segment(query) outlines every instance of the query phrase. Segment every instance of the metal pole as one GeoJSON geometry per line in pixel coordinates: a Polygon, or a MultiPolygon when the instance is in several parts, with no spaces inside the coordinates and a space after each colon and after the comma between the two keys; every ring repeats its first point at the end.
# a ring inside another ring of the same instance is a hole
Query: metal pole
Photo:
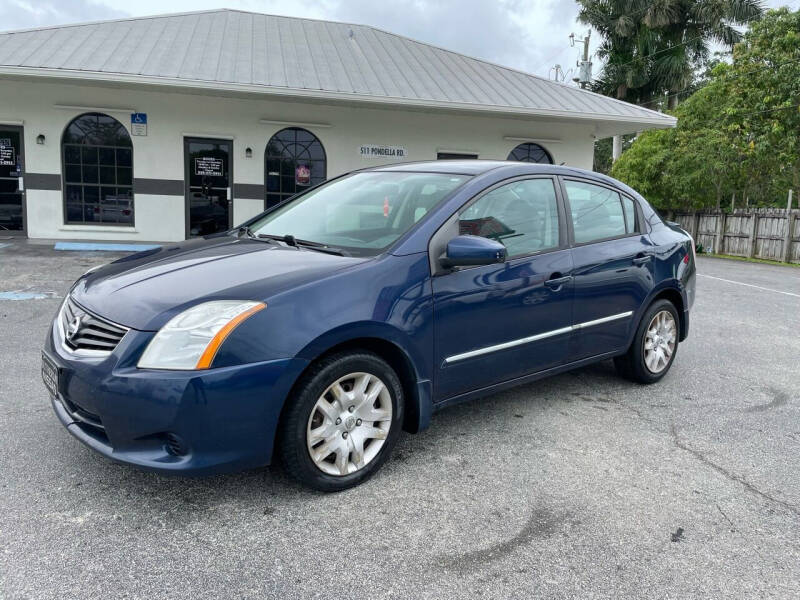
{"type": "MultiPolygon", "coordinates": [[[[583,55],[583,59],[584,63],[589,63],[589,46],[590,42],[591,30],[590,29],[583,41],[584,45],[583,55]]],[[[580,86],[582,89],[586,89],[588,85],[588,82],[581,82],[580,86]]]]}
{"type": "Polygon", "coordinates": [[[614,162],[621,156],[622,150],[622,137],[619,135],[613,137],[612,154],[612,162],[614,162]]]}

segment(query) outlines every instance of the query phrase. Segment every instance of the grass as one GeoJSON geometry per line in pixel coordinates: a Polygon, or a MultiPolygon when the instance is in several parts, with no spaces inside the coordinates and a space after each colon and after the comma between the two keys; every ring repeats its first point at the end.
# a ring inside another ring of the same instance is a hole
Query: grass
{"type": "Polygon", "coordinates": [[[703,254],[698,255],[704,257],[715,258],[733,260],[745,262],[766,264],[780,266],[800,268],[800,264],[796,263],[789,263],[757,258],[751,258],[731,255],[723,254],[703,254]]]}

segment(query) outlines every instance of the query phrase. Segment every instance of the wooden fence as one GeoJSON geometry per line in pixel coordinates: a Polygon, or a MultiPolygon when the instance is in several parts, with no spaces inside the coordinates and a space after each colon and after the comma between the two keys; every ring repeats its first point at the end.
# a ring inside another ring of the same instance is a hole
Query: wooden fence
{"type": "Polygon", "coordinates": [[[720,212],[670,213],[666,215],[667,219],[679,223],[706,251],[716,253],[786,262],[800,263],[800,210],[766,209],[740,209],[730,213],[720,212]]]}

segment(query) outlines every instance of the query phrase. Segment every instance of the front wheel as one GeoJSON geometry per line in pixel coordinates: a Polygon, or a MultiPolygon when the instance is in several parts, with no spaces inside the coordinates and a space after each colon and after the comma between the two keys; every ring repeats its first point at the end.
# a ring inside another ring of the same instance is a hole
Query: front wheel
{"type": "Polygon", "coordinates": [[[666,375],[675,359],[678,347],[678,327],[679,319],[677,309],[670,301],[662,299],[653,303],[644,314],[630,347],[625,354],[614,359],[616,368],[622,376],[636,382],[648,384],[657,382],[666,375]]]}
{"type": "Polygon", "coordinates": [[[377,355],[365,351],[333,355],[320,361],[304,375],[288,405],[282,423],[279,439],[279,451],[288,473],[307,486],[326,492],[340,491],[359,484],[376,472],[387,458],[399,435],[403,416],[403,393],[399,379],[393,369],[377,355]]]}

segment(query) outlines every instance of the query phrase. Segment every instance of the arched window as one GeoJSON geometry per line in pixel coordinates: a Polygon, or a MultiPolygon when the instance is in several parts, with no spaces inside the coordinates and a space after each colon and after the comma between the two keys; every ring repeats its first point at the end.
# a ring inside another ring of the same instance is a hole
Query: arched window
{"type": "Polygon", "coordinates": [[[552,156],[541,146],[535,143],[522,143],[515,147],[508,156],[507,160],[536,163],[553,164],[552,156]]]}
{"type": "Polygon", "coordinates": [[[326,179],[326,154],[321,142],[313,133],[301,128],[292,127],[281,130],[270,139],[267,145],[265,157],[266,207],[271,207],[299,192],[326,179]]]}
{"type": "Polygon", "coordinates": [[[89,113],[79,116],[69,123],[62,137],[62,168],[64,184],[65,224],[107,224],[132,225],[134,221],[133,189],[132,185],[133,155],[132,141],[125,127],[113,117],[99,113],[89,113]]]}

